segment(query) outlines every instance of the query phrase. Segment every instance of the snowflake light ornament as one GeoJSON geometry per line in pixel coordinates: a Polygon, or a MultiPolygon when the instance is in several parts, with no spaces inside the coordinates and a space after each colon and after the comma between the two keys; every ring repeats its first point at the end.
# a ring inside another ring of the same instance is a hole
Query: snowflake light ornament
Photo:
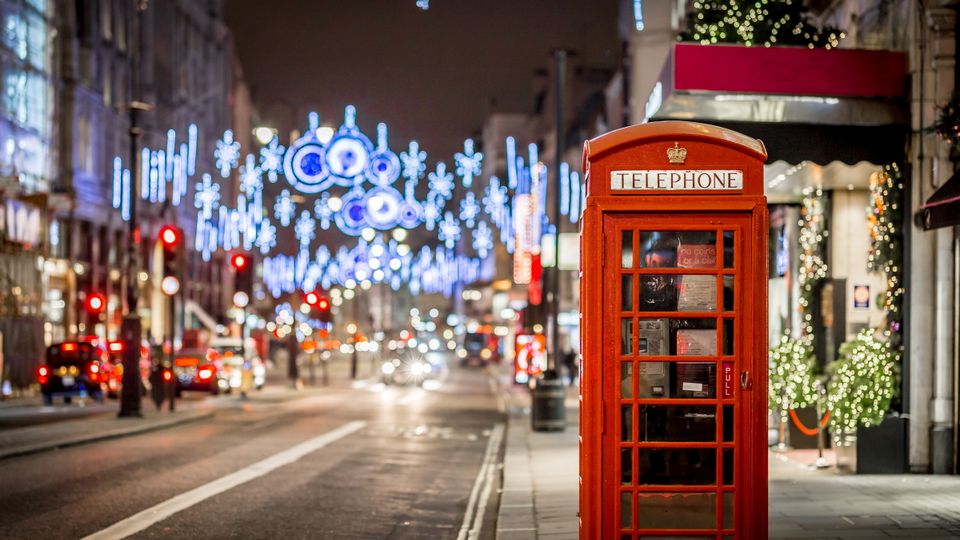
{"type": "Polygon", "coordinates": [[[321,229],[325,230],[329,229],[334,212],[329,205],[329,192],[324,192],[320,199],[316,200],[314,204],[314,213],[317,219],[320,220],[320,225],[321,229]]]}
{"type": "Polygon", "coordinates": [[[255,246],[260,250],[261,254],[267,255],[276,244],[276,228],[269,220],[265,218],[260,225],[255,242],[255,246]]]}
{"type": "Polygon", "coordinates": [[[464,142],[464,152],[455,154],[456,170],[456,174],[462,178],[463,187],[470,188],[474,177],[481,174],[483,154],[479,152],[474,152],[474,143],[472,139],[466,139],[464,142]]]}
{"type": "Polygon", "coordinates": [[[253,154],[248,154],[245,161],[245,165],[240,167],[241,191],[246,195],[248,199],[253,199],[256,193],[262,190],[263,186],[262,176],[262,172],[255,162],[255,158],[253,154]]]}
{"type": "Polygon", "coordinates": [[[230,130],[226,130],[221,139],[216,142],[216,148],[214,152],[215,164],[223,178],[227,178],[233,168],[237,167],[240,157],[240,143],[234,140],[234,133],[230,130]]]}
{"type": "Polygon", "coordinates": [[[439,161],[436,165],[435,171],[428,174],[429,188],[431,191],[440,194],[443,198],[448,200],[452,197],[455,186],[454,181],[454,175],[447,170],[446,164],[439,161]]]}
{"type": "Polygon", "coordinates": [[[493,234],[491,229],[487,225],[485,221],[480,221],[472,233],[472,243],[473,247],[481,258],[485,258],[492,249],[493,247],[493,234]]]}
{"type": "Polygon", "coordinates": [[[276,183],[283,168],[283,159],[286,148],[282,145],[280,145],[278,137],[274,136],[268,145],[260,149],[260,162],[259,166],[262,172],[266,173],[268,180],[272,183],[276,183]]]}
{"type": "Polygon", "coordinates": [[[467,192],[465,196],[461,201],[460,206],[460,211],[459,216],[461,221],[463,221],[468,228],[472,228],[481,209],[474,193],[472,192],[467,192]]]}
{"type": "Polygon", "coordinates": [[[221,199],[220,190],[220,185],[213,181],[211,174],[202,174],[202,181],[197,183],[194,198],[195,207],[200,210],[201,215],[206,218],[210,218],[219,205],[221,199]]]}
{"type": "Polygon", "coordinates": [[[492,176],[489,181],[488,185],[484,191],[483,202],[485,212],[490,216],[494,224],[499,228],[503,228],[503,218],[505,209],[507,206],[507,187],[501,185],[498,177],[492,176]]]}
{"type": "Polygon", "coordinates": [[[423,204],[423,219],[426,229],[430,231],[434,230],[435,227],[441,218],[442,210],[441,198],[437,195],[431,194],[428,198],[427,202],[423,204]]]}
{"type": "Polygon", "coordinates": [[[455,246],[461,235],[461,226],[454,215],[451,211],[447,211],[443,220],[438,223],[438,238],[442,241],[447,248],[451,249],[455,246]]]}
{"type": "Polygon", "coordinates": [[[408,150],[400,153],[400,159],[402,166],[402,174],[404,178],[416,181],[426,169],[425,161],[427,157],[427,153],[421,150],[417,141],[411,141],[408,146],[408,150]]]}
{"type": "Polygon", "coordinates": [[[294,230],[299,243],[302,249],[309,245],[312,240],[313,240],[316,228],[316,223],[308,210],[303,210],[295,225],[294,230]]]}
{"type": "Polygon", "coordinates": [[[274,205],[274,215],[281,225],[285,227],[289,226],[296,212],[296,207],[290,196],[289,190],[283,189],[277,198],[274,205]]]}

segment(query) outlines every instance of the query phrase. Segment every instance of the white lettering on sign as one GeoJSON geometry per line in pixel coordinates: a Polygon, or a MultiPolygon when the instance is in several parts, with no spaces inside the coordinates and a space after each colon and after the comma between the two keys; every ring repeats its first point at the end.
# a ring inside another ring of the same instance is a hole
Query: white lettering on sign
{"type": "Polygon", "coordinates": [[[616,191],[648,190],[655,191],[676,191],[680,190],[703,191],[737,191],[743,189],[743,171],[739,170],[617,170],[610,173],[611,190],[616,191]]]}

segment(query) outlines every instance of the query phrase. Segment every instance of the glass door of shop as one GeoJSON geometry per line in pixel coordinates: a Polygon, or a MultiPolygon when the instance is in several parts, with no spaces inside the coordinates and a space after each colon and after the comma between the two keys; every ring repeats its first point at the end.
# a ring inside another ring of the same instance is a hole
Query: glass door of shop
{"type": "Polygon", "coordinates": [[[603,482],[604,538],[634,539],[655,538],[741,538],[744,534],[738,509],[751,494],[740,484],[745,475],[767,473],[750,470],[747,429],[755,429],[749,419],[762,411],[751,410],[742,394],[751,385],[749,367],[759,351],[743,350],[759,308],[752,299],[763,292],[750,290],[753,280],[744,277],[753,264],[749,241],[750,214],[652,214],[629,218],[608,215],[604,219],[604,264],[605,334],[611,337],[603,363],[604,405],[603,482]]]}

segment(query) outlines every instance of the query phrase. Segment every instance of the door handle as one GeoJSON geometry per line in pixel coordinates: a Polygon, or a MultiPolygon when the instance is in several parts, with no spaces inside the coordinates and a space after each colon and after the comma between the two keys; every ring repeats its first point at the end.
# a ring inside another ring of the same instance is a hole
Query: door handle
{"type": "Polygon", "coordinates": [[[741,388],[744,390],[748,390],[752,387],[752,382],[748,371],[741,371],[740,380],[741,388]]]}

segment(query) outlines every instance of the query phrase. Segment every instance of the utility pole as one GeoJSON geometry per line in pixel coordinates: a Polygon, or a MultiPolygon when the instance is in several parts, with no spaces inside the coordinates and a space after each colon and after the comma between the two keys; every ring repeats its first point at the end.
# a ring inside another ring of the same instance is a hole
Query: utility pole
{"type": "Polygon", "coordinates": [[[564,118],[565,102],[565,87],[567,51],[561,49],[554,51],[555,69],[555,148],[553,193],[554,199],[552,220],[554,224],[554,265],[550,273],[549,304],[549,311],[551,335],[550,353],[548,355],[548,366],[558,371],[560,364],[560,329],[559,324],[561,275],[559,267],[560,247],[560,229],[562,218],[559,174],[564,152],[565,140],[565,122],[564,118]]]}
{"type": "Polygon", "coordinates": [[[140,365],[142,330],[138,309],[141,235],[138,220],[138,209],[140,168],[139,157],[141,129],[139,125],[140,115],[151,107],[140,101],[140,56],[144,45],[143,40],[144,14],[148,8],[149,0],[133,0],[136,2],[132,24],[129,67],[130,73],[129,134],[130,138],[129,157],[131,178],[129,198],[130,216],[128,231],[126,286],[126,309],[121,326],[121,339],[125,345],[122,357],[123,370],[119,417],[141,417],[141,384],[140,365]]]}

